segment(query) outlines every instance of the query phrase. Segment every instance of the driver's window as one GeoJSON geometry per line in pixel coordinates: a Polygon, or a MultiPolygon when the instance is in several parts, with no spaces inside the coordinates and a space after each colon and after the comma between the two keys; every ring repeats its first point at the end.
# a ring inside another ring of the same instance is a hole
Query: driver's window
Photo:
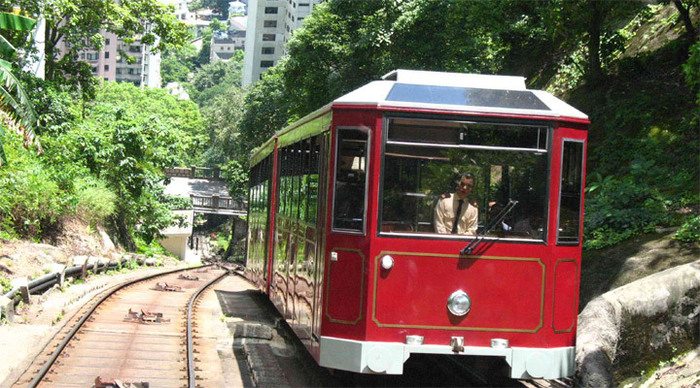
{"type": "Polygon", "coordinates": [[[398,118],[388,120],[387,140],[385,146],[381,203],[381,232],[390,233],[429,234],[442,237],[454,235],[473,235],[480,232],[496,237],[543,240],[545,228],[548,127],[398,118]]]}

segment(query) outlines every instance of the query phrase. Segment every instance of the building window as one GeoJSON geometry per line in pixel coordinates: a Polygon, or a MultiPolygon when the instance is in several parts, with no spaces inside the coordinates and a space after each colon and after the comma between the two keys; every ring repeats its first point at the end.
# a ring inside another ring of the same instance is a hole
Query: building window
{"type": "Polygon", "coordinates": [[[278,12],[278,7],[265,7],[265,11],[264,9],[265,14],[277,14],[278,12]]]}
{"type": "Polygon", "coordinates": [[[262,39],[264,41],[275,41],[276,39],[276,35],[274,34],[263,34],[262,39]]]}
{"type": "Polygon", "coordinates": [[[109,71],[109,65],[104,65],[104,71],[109,71]]]}
{"type": "Polygon", "coordinates": [[[107,59],[111,58],[110,57],[110,54],[107,50],[104,54],[104,58],[107,59]]]}
{"type": "Polygon", "coordinates": [[[108,38],[106,39],[105,40],[105,45],[109,45],[110,43],[110,39],[108,38]]]}
{"type": "Polygon", "coordinates": [[[121,68],[117,68],[116,70],[116,74],[119,75],[123,74],[122,73],[122,69],[121,68]]]}
{"type": "Polygon", "coordinates": [[[277,21],[275,20],[265,20],[264,23],[264,27],[270,27],[272,28],[277,27],[277,21]]]}
{"type": "Polygon", "coordinates": [[[133,68],[129,68],[128,70],[128,74],[132,75],[134,74],[134,70],[133,68]]]}
{"type": "Polygon", "coordinates": [[[299,3],[299,6],[302,7],[309,7],[309,3],[299,3]]]}
{"type": "Polygon", "coordinates": [[[275,48],[273,47],[263,47],[262,50],[262,54],[274,54],[275,50],[275,48]]]}
{"type": "Polygon", "coordinates": [[[264,68],[268,68],[273,66],[274,64],[274,62],[269,60],[264,60],[260,62],[260,67],[264,68]]]}

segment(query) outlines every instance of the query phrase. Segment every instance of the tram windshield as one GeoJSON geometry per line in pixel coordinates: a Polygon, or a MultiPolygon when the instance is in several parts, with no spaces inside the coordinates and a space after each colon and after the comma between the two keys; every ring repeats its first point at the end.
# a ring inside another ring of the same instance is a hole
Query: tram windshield
{"type": "Polygon", "coordinates": [[[544,240],[546,227],[547,161],[547,147],[549,130],[547,126],[409,118],[389,118],[385,135],[383,176],[381,200],[382,205],[380,223],[382,233],[407,234],[429,234],[437,238],[488,232],[487,236],[504,238],[544,240]]]}

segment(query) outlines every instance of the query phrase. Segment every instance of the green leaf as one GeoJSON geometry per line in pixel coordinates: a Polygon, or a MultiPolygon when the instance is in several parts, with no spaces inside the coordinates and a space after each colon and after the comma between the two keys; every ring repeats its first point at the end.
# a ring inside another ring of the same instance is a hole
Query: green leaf
{"type": "Polygon", "coordinates": [[[23,31],[29,31],[33,29],[36,23],[36,20],[26,17],[10,13],[4,12],[0,12],[0,29],[8,30],[23,31]]]}

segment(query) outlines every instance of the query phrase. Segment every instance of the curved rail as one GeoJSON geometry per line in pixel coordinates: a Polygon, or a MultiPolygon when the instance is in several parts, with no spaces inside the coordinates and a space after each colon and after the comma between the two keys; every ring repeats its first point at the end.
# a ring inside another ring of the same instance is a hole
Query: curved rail
{"type": "Polygon", "coordinates": [[[192,325],[192,317],[194,305],[197,299],[201,294],[203,292],[212,285],[228,275],[228,271],[227,271],[207,283],[198,289],[190,298],[188,302],[187,313],[187,327],[186,331],[187,341],[187,353],[188,375],[188,388],[196,388],[195,375],[194,356],[193,352],[194,348],[193,344],[192,325]]]}
{"type": "Polygon", "coordinates": [[[118,291],[131,285],[165,275],[188,270],[195,268],[202,268],[210,265],[203,265],[203,266],[172,270],[151,275],[123,283],[114,287],[104,295],[81,317],[77,323],[61,341],[52,353],[50,357],[44,365],[39,370],[29,384],[30,387],[34,388],[38,386],[45,377],[69,342],[78,332],[82,326],[102,303],[118,291]]]}

